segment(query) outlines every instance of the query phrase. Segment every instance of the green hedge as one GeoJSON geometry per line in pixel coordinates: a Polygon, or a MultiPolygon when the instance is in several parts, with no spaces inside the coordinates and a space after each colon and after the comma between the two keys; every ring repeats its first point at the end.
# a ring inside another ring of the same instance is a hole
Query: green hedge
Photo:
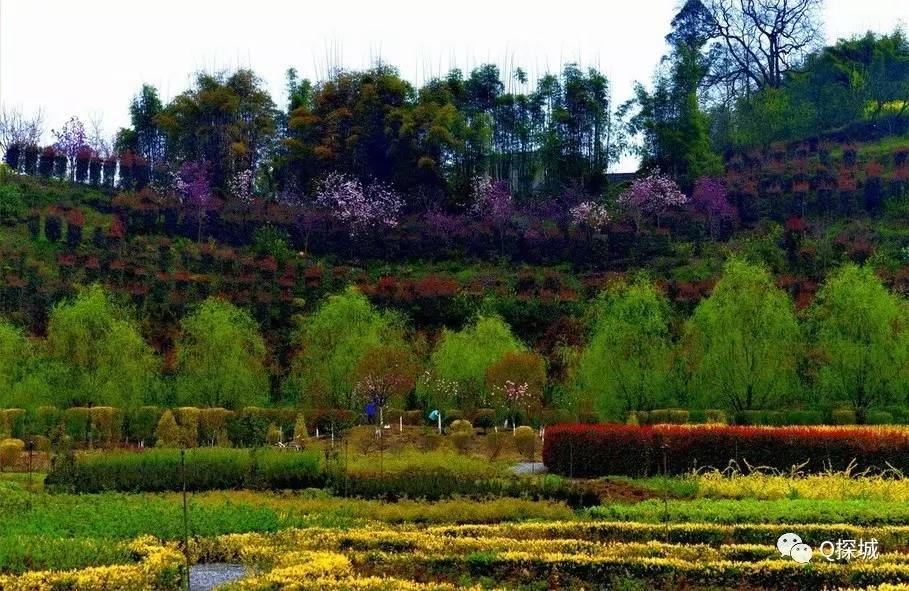
{"type": "MultiPolygon", "coordinates": [[[[321,487],[326,483],[321,467],[321,456],[316,452],[288,452],[276,450],[261,450],[255,451],[219,448],[186,450],[185,462],[186,488],[191,491],[250,488],[271,489],[321,487]]],[[[86,493],[109,491],[134,492],[153,492],[178,491],[182,489],[180,451],[172,449],[155,449],[142,452],[133,452],[86,454],[77,458],[71,456],[57,458],[44,483],[48,489],[86,493]]]]}

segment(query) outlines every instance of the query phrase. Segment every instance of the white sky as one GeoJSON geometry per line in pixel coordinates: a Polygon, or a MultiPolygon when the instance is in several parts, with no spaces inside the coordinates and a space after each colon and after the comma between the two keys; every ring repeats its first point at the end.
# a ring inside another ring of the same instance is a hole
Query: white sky
{"type": "MultiPolygon", "coordinates": [[[[593,1],[589,0],[464,0],[441,2],[390,0],[242,1],[224,0],[151,0],[140,2],[117,0],[0,0],[0,104],[30,112],[43,107],[47,128],[59,126],[73,114],[86,121],[99,116],[110,134],[128,123],[128,103],[143,82],[156,85],[165,101],[187,88],[194,72],[250,67],[263,77],[277,105],[284,106],[284,72],[294,66],[304,78],[318,79],[328,64],[356,68],[367,66],[377,57],[399,68],[403,76],[417,82],[455,66],[467,70],[486,61],[522,67],[533,76],[572,61],[599,67],[611,79],[615,103],[628,99],[634,80],[648,81],[665,48],[664,40],[678,0],[593,1]]],[[[909,0],[827,0],[823,19],[828,41],[866,31],[888,32],[909,20],[909,0]]],[[[626,160],[618,168],[634,169],[634,161],[626,160]]]]}

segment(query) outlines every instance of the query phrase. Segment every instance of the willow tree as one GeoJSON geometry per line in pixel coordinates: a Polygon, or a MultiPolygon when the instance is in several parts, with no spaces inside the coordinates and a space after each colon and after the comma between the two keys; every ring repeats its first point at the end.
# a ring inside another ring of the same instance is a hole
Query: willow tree
{"type": "Polygon", "coordinates": [[[656,291],[650,283],[639,281],[631,284],[618,284],[598,300],[598,312],[590,342],[580,358],[575,387],[594,398],[595,407],[601,418],[616,420],[629,411],[648,410],[671,399],[672,352],[669,327],[669,306],[664,296],[656,291]]]}
{"type": "Polygon", "coordinates": [[[378,310],[353,286],[342,293],[330,296],[314,314],[303,320],[295,335],[298,351],[292,363],[291,372],[284,388],[286,398],[303,401],[308,406],[354,409],[360,402],[356,387],[363,375],[358,375],[358,370],[368,354],[380,346],[402,346],[404,341],[402,323],[395,315],[378,310]]]}
{"type": "Polygon", "coordinates": [[[513,334],[508,324],[497,316],[480,316],[477,320],[460,331],[444,330],[438,345],[431,357],[431,378],[420,384],[420,394],[426,404],[438,407],[443,403],[454,404],[467,411],[488,402],[485,390],[486,372],[508,352],[522,351],[526,349],[513,334]]]}
{"type": "Polygon", "coordinates": [[[182,404],[238,409],[244,406],[265,403],[269,400],[269,375],[265,365],[266,347],[255,320],[245,311],[223,300],[208,298],[181,321],[181,335],[177,342],[176,386],[178,398],[182,404]]]}
{"type": "Polygon", "coordinates": [[[772,407],[797,392],[796,368],[802,342],[793,304],[787,294],[777,287],[770,273],[763,267],[732,258],[726,265],[722,276],[710,296],[698,305],[686,328],[686,344],[691,370],[691,386],[702,403],[723,406],[740,418],[744,410],[772,407]]]}
{"type": "Polygon", "coordinates": [[[160,364],[140,333],[136,322],[126,308],[117,304],[99,285],[93,285],[80,293],[74,299],[59,303],[51,310],[48,327],[47,347],[50,360],[63,364],[68,375],[68,391],[60,394],[58,403],[62,405],[75,404],[106,404],[128,407],[133,407],[145,402],[147,394],[154,389],[160,364]]]}
{"type": "Polygon", "coordinates": [[[855,411],[858,422],[866,422],[868,410],[888,402],[903,390],[907,382],[909,357],[909,312],[904,300],[886,289],[869,267],[845,266],[828,278],[820,290],[810,313],[810,326],[820,361],[818,384],[821,394],[831,402],[847,401],[855,411]]]}

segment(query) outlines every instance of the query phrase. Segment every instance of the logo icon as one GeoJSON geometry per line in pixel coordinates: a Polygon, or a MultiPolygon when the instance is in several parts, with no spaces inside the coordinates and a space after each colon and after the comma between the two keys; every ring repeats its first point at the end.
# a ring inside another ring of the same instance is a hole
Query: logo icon
{"type": "Polygon", "coordinates": [[[785,533],[778,538],[777,543],[777,548],[783,556],[788,556],[800,564],[804,564],[810,562],[813,554],[811,547],[803,542],[800,536],[791,532],[785,533]]]}

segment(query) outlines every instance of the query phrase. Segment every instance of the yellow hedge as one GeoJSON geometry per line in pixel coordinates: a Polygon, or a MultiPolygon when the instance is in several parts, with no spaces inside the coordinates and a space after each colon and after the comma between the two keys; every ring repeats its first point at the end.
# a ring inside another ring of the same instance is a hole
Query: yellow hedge
{"type": "Polygon", "coordinates": [[[17,575],[0,575],[0,588],[4,591],[52,591],[64,589],[68,591],[175,591],[182,589],[183,577],[183,555],[171,544],[163,545],[153,538],[144,536],[130,543],[130,549],[143,559],[139,563],[131,565],[116,565],[96,567],[69,571],[35,571],[17,575]]]}

